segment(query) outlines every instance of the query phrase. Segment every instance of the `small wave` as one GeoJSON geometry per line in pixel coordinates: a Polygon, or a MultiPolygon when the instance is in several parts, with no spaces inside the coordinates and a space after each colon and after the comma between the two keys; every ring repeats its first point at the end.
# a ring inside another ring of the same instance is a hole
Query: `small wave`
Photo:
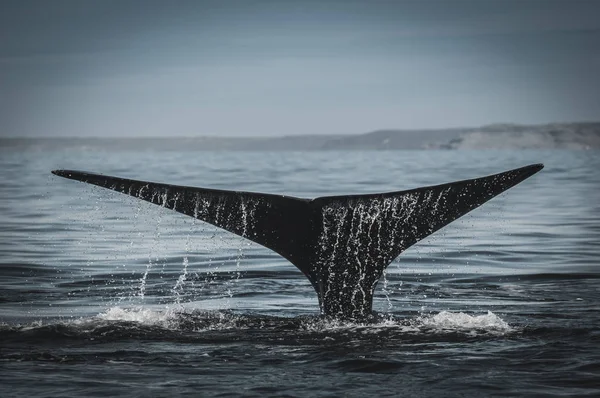
{"type": "Polygon", "coordinates": [[[132,322],[146,326],[156,326],[174,330],[191,330],[195,331],[231,329],[247,329],[257,327],[266,331],[284,329],[288,330],[296,328],[298,332],[329,332],[354,330],[366,333],[392,329],[399,333],[459,333],[476,334],[481,333],[504,334],[510,333],[515,330],[505,321],[491,311],[480,315],[472,315],[461,312],[442,311],[433,315],[422,315],[415,318],[398,317],[390,314],[378,314],[363,321],[337,319],[328,317],[312,316],[293,318],[271,317],[254,314],[236,314],[230,311],[204,311],[179,309],[155,310],[141,307],[137,308],[129,308],[113,307],[95,317],[99,320],[117,322],[132,322]]]}
{"type": "Polygon", "coordinates": [[[163,309],[140,307],[127,308],[113,307],[95,316],[66,321],[44,323],[38,322],[27,325],[0,325],[0,340],[19,342],[55,342],[61,340],[75,340],[116,341],[124,339],[171,341],[191,341],[213,343],[217,341],[233,341],[244,340],[296,342],[301,341],[311,344],[328,344],[328,342],[361,341],[367,342],[374,338],[392,341],[409,339],[468,338],[479,336],[501,336],[515,331],[509,324],[490,311],[486,314],[476,315],[443,311],[433,315],[421,315],[417,317],[396,316],[392,314],[377,314],[368,320],[360,321],[342,320],[318,316],[286,317],[277,317],[258,314],[236,314],[230,311],[202,311],[180,307],[163,309]]]}

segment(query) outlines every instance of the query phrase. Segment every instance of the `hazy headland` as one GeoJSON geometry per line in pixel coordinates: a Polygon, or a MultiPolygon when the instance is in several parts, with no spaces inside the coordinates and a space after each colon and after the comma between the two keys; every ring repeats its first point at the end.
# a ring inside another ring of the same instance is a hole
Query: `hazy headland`
{"type": "Polygon", "coordinates": [[[26,147],[51,148],[90,147],[111,148],[124,150],[147,149],[208,151],[229,150],[252,151],[291,151],[336,150],[374,150],[477,149],[600,149],[600,121],[587,123],[560,123],[536,125],[495,124],[478,127],[418,130],[387,129],[352,135],[298,135],[271,137],[222,137],[207,135],[192,137],[178,137],[175,133],[173,136],[136,138],[132,137],[78,138],[61,137],[49,138],[4,138],[0,140],[2,147],[26,147]]]}

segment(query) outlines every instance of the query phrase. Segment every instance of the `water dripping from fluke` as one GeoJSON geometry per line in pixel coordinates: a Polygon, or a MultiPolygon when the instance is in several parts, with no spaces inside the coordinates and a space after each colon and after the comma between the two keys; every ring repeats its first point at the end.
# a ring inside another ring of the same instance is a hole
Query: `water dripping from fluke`
{"type": "Polygon", "coordinates": [[[373,293],[387,266],[401,253],[419,241],[541,170],[543,165],[536,164],[484,177],[401,191],[371,194],[320,197],[312,199],[270,194],[189,187],[135,180],[70,170],[54,170],[53,174],[114,190],[204,221],[273,250],[294,264],[309,280],[318,295],[321,314],[330,317],[348,319],[364,319],[372,316],[373,293]]]}

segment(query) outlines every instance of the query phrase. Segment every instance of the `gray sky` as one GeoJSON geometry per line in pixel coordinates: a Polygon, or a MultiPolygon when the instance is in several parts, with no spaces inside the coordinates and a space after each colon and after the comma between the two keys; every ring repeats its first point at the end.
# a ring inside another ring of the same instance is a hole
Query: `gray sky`
{"type": "Polygon", "coordinates": [[[214,135],[226,136],[360,133],[382,128],[427,128],[471,126],[500,122],[539,123],[562,121],[597,121],[600,114],[600,1],[485,1],[326,1],[192,1],[62,0],[44,1],[2,0],[0,4],[0,136],[171,136],[214,135]]]}

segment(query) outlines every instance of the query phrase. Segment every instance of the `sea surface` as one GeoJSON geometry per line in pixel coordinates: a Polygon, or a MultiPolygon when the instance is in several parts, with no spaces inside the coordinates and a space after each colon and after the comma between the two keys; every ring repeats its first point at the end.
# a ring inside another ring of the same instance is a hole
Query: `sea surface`
{"type": "Polygon", "coordinates": [[[0,397],[159,396],[546,396],[600,396],[600,151],[408,151],[288,152],[212,152],[152,149],[136,150],[91,144],[63,149],[41,145],[13,145],[0,147],[0,397]],[[74,169],[173,184],[274,193],[303,197],[393,191],[487,175],[534,163],[545,163],[544,170],[408,249],[392,264],[378,286],[374,306],[377,319],[363,323],[320,318],[316,294],[301,272],[272,251],[184,215],[111,191],[51,175],[53,169],[74,169]]]}

